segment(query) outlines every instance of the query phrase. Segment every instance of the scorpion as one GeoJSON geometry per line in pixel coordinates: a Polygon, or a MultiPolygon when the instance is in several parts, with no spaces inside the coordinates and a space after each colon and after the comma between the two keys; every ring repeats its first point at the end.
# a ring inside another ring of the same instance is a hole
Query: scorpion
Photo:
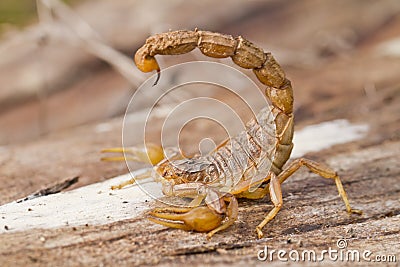
{"type": "MultiPolygon", "coordinates": [[[[177,55],[187,53],[198,47],[204,55],[215,58],[225,58],[230,57],[235,64],[245,69],[251,69],[259,81],[266,86],[265,93],[272,105],[263,109],[245,125],[245,130],[236,136],[225,141],[208,154],[186,158],[176,153],[174,157],[167,159],[161,146],[149,144],[144,148],[139,147],[106,149],[101,152],[119,152],[130,154],[129,160],[152,163],[153,167],[151,172],[143,175],[161,182],[164,195],[182,197],[193,199],[187,207],[177,207],[155,208],[148,213],[151,221],[169,227],[190,231],[207,232],[208,238],[234,224],[238,216],[238,205],[237,198],[261,199],[269,194],[273,207],[255,229],[259,239],[263,237],[262,228],[277,215],[283,204],[281,184],[302,166],[307,167],[310,171],[323,177],[334,180],[339,194],[344,202],[347,212],[361,214],[360,210],[352,209],[340,178],[336,171],[325,165],[305,158],[298,158],[286,165],[293,148],[294,119],[293,110],[293,92],[291,83],[271,53],[267,52],[240,36],[236,37],[230,35],[194,29],[194,31],[180,30],[157,34],[148,38],[143,46],[138,49],[134,57],[135,65],[143,72],[157,71],[157,82],[160,76],[160,69],[155,55],[177,55]]],[[[127,185],[135,183],[137,179],[144,178],[139,176],[112,187],[112,189],[119,189],[127,185]]],[[[124,157],[107,157],[102,160],[124,160],[124,157]]]]}

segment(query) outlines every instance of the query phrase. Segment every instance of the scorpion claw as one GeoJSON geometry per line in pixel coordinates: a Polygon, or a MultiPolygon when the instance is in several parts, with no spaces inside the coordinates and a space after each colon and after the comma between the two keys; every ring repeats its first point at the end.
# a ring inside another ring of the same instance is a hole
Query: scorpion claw
{"type": "Polygon", "coordinates": [[[161,161],[164,157],[164,153],[162,147],[151,143],[147,143],[145,147],[135,147],[123,148],[121,147],[104,149],[100,152],[105,153],[122,153],[122,156],[104,157],[100,160],[105,161],[122,161],[126,160],[139,162],[150,163],[155,165],[161,161]]]}
{"type": "Polygon", "coordinates": [[[174,228],[183,230],[188,231],[193,230],[190,227],[182,223],[176,222],[167,221],[156,218],[150,217],[149,220],[153,222],[170,228],[174,228]]]}
{"type": "Polygon", "coordinates": [[[203,206],[204,207],[188,208],[160,208],[152,210],[149,214],[150,215],[149,219],[151,221],[168,227],[181,229],[186,230],[193,230],[199,232],[208,232],[216,228],[221,225],[224,218],[224,216],[219,214],[212,210],[207,207],[203,206]]]}

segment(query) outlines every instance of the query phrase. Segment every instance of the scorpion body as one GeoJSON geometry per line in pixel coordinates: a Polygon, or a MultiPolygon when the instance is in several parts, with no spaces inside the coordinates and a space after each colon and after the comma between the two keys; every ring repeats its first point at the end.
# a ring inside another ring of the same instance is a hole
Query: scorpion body
{"type": "MultiPolygon", "coordinates": [[[[283,168],[290,156],[293,146],[294,119],[293,114],[293,93],[291,82],[286,78],[285,73],[270,53],[266,53],[260,48],[240,36],[235,38],[229,35],[205,31],[193,30],[195,31],[176,31],[158,34],[147,39],[145,44],[135,53],[135,63],[142,72],[160,71],[155,55],[177,55],[187,53],[198,47],[204,55],[215,58],[231,58],[234,63],[243,68],[252,70],[260,82],[266,86],[265,93],[272,104],[272,108],[263,108],[258,115],[247,123],[245,131],[224,142],[208,155],[189,158],[176,157],[173,161],[162,157],[162,149],[152,145],[146,149],[146,157],[140,155],[139,149],[110,149],[105,152],[128,152],[134,155],[133,160],[149,161],[155,165],[152,176],[163,183],[163,192],[167,195],[190,197],[194,199],[187,208],[158,208],[150,211],[150,220],[169,227],[207,232],[209,237],[233,224],[237,217],[238,204],[236,198],[261,199],[269,193],[274,207],[256,228],[259,239],[263,236],[262,229],[278,212],[283,204],[281,189],[281,184],[301,166],[306,166],[312,171],[326,178],[334,179],[339,193],[344,201],[348,212],[361,213],[351,208],[340,179],[335,171],[326,166],[307,159],[296,159],[285,168],[283,168]],[[200,206],[204,199],[206,206],[200,206]]],[[[115,187],[119,188],[136,181],[132,180],[115,187]]]]}

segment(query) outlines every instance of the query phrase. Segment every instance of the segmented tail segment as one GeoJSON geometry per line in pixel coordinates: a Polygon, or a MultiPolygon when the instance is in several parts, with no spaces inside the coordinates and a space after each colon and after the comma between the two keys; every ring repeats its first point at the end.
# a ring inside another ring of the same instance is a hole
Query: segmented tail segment
{"type": "Polygon", "coordinates": [[[157,34],[147,39],[145,44],[135,53],[135,62],[140,71],[147,72],[155,71],[160,72],[160,68],[155,58],[156,55],[177,55],[187,53],[198,47],[204,55],[215,58],[224,58],[231,57],[234,63],[243,68],[248,69],[252,69],[259,81],[266,86],[266,94],[274,107],[272,111],[275,117],[277,136],[278,139],[273,169],[276,174],[280,173],[281,168],[289,157],[293,146],[292,142],[293,134],[293,93],[291,83],[285,76],[285,73],[270,53],[265,53],[262,49],[240,36],[235,38],[230,35],[198,30],[190,31],[180,30],[157,34]]]}

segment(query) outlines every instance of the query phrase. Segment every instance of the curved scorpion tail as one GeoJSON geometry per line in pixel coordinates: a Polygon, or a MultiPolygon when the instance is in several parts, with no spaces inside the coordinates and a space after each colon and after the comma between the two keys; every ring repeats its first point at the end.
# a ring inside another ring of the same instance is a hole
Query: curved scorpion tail
{"type": "Polygon", "coordinates": [[[192,31],[180,30],[157,34],[148,38],[143,46],[136,52],[134,60],[137,66],[141,71],[146,72],[156,71],[160,74],[160,68],[155,58],[155,55],[177,55],[187,53],[198,47],[204,55],[215,58],[225,58],[230,57],[235,64],[246,69],[252,69],[259,81],[266,86],[266,95],[272,103],[273,107],[272,111],[275,116],[276,131],[278,140],[277,145],[277,152],[274,159],[275,173],[280,172],[281,168],[287,160],[293,147],[292,141],[293,135],[293,93],[291,82],[286,78],[285,73],[270,53],[265,53],[263,50],[241,36],[235,37],[228,35],[206,31],[196,30],[192,31]]]}

